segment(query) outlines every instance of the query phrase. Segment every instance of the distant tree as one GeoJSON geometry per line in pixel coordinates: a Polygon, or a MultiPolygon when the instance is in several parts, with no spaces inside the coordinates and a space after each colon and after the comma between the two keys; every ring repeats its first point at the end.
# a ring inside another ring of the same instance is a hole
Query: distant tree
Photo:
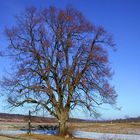
{"type": "Polygon", "coordinates": [[[72,8],[67,8],[63,10],[58,9],[55,7],[50,7],[42,10],[38,10],[33,7],[29,7],[21,15],[16,16],[16,26],[8,28],[6,28],[6,34],[9,43],[8,48],[8,54],[14,61],[13,73],[3,79],[2,87],[4,88],[4,92],[8,98],[9,103],[16,107],[21,106],[25,103],[35,103],[37,107],[43,106],[50,114],[58,119],[60,130],[60,135],[65,135],[67,132],[67,122],[69,118],[70,111],[74,109],[78,106],[85,108],[92,114],[96,114],[95,106],[103,103],[107,103],[112,105],[115,104],[117,95],[113,87],[108,83],[112,75],[109,65],[108,57],[106,49],[109,46],[113,47],[114,45],[112,38],[102,27],[97,27],[93,25],[78,11],[72,8]]]}

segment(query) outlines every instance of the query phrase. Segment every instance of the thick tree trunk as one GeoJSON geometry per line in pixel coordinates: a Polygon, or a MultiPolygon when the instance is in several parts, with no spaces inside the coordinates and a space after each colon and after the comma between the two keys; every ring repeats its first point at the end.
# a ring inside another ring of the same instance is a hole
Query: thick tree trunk
{"type": "Polygon", "coordinates": [[[68,129],[67,122],[68,121],[62,120],[61,121],[59,124],[59,135],[64,136],[68,133],[68,129]]]}
{"type": "Polygon", "coordinates": [[[68,113],[67,112],[63,112],[60,117],[59,120],[59,135],[62,136],[66,136],[64,135],[68,134],[68,113]]]}

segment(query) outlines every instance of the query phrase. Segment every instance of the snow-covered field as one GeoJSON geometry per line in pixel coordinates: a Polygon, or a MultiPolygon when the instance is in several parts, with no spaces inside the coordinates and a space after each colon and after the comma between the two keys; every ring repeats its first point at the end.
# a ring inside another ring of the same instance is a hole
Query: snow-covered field
{"type": "MultiPolygon", "coordinates": [[[[26,130],[0,130],[0,134],[13,135],[22,134],[26,134],[29,132],[26,130]]],[[[32,131],[31,132],[31,133],[36,134],[41,134],[54,135],[58,132],[57,131],[51,130],[34,130],[32,131]]]]}
{"type": "Polygon", "coordinates": [[[117,134],[103,133],[88,132],[80,131],[76,131],[72,134],[76,137],[80,138],[84,138],[94,139],[103,140],[140,140],[140,135],[136,135],[124,134],[117,134]]]}
{"type": "MultiPolygon", "coordinates": [[[[124,134],[118,134],[102,133],[88,132],[80,131],[76,131],[72,133],[74,134],[73,135],[78,138],[87,138],[91,139],[104,140],[140,140],[140,135],[136,135],[124,134]]],[[[27,132],[28,131],[16,130],[15,131],[9,130],[1,130],[0,133],[1,134],[13,135],[20,134],[26,134],[27,132]]],[[[46,131],[42,130],[34,130],[36,131],[32,131],[32,133],[39,134],[43,134],[52,135],[56,134],[56,131],[44,130],[46,131]]]]}

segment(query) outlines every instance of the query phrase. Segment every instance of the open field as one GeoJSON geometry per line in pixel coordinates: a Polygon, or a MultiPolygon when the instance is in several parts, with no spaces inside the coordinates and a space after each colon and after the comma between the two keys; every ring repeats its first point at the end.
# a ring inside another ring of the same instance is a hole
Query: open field
{"type": "MultiPolygon", "coordinates": [[[[79,138],[81,139],[77,138],[67,138],[56,136],[46,135],[36,134],[26,135],[28,134],[24,135],[20,135],[21,139],[23,137],[24,138],[38,140],[67,140],[65,139],[70,140],[88,140],[90,139],[85,139],[79,138]]],[[[93,140],[93,139],[92,138],[92,140],[93,140]]]]}
{"type": "Polygon", "coordinates": [[[82,122],[78,123],[71,123],[70,126],[71,130],[76,130],[83,131],[92,132],[107,133],[123,134],[136,134],[140,135],[140,122],[119,123],[87,123],[82,122]]]}
{"type": "MultiPolygon", "coordinates": [[[[1,137],[0,135],[0,140],[65,140],[66,138],[57,136],[45,135],[37,134],[33,134],[29,135],[25,134],[23,135],[9,136],[5,136],[7,135],[3,136],[3,134],[1,137]]],[[[81,139],[77,138],[68,138],[66,139],[69,140],[88,140],[90,139],[85,139],[79,138],[81,139]]]]}
{"type": "MultiPolygon", "coordinates": [[[[118,123],[97,123],[89,122],[91,123],[83,122],[72,122],[74,123],[69,123],[70,131],[75,130],[81,131],[94,132],[105,133],[126,134],[139,134],[140,136],[140,122],[118,123]]],[[[14,130],[27,129],[28,127],[27,123],[23,122],[19,123],[21,122],[14,123],[16,122],[0,122],[0,130],[14,130]]],[[[32,123],[33,127],[35,128],[39,125],[47,125],[45,124],[52,125],[59,125],[56,123],[32,123]]]]}
{"type": "MultiPolygon", "coordinates": [[[[139,119],[127,120],[122,120],[119,122],[115,121],[111,123],[109,122],[85,122],[84,120],[76,119],[71,119],[69,123],[69,131],[74,132],[78,132],[79,134],[78,136],[74,135],[77,137],[80,137],[80,139],[73,138],[72,140],[83,140],[82,137],[85,138],[96,139],[94,138],[99,139],[96,137],[100,137],[99,135],[103,133],[103,140],[105,139],[105,134],[107,138],[112,134],[116,136],[117,138],[117,134],[129,134],[133,136],[136,135],[136,140],[138,140],[139,139],[140,135],[140,121],[139,119]],[[138,135],[138,139],[137,138],[138,135]]],[[[18,130],[23,130],[21,129],[27,130],[28,128],[28,116],[18,115],[0,114],[0,134],[5,134],[1,132],[7,132],[9,131],[11,133],[5,133],[6,135],[9,134],[10,136],[11,137],[0,136],[0,140],[10,140],[14,139],[23,140],[48,140],[46,139],[53,140],[64,140],[65,138],[60,137],[56,136],[52,136],[41,134],[33,134],[29,136],[30,135],[23,134],[18,132],[18,130]],[[13,130],[17,130],[17,133],[13,132],[13,130]],[[13,139],[13,134],[15,134],[14,137],[13,139]]],[[[59,125],[57,124],[55,119],[49,118],[36,117],[32,117],[31,120],[31,125],[34,127],[31,129],[37,129],[39,125],[43,126],[48,125],[50,126],[55,125],[59,125]]],[[[27,133],[27,131],[24,131],[24,133],[27,133]]],[[[71,138],[66,139],[69,140],[71,140],[71,138]]],[[[83,139],[86,140],[88,139],[83,139]]],[[[110,139],[113,140],[115,139],[110,139]]]]}
{"type": "Polygon", "coordinates": [[[13,138],[9,138],[4,136],[0,136],[0,140],[13,140],[13,138]]]}
{"type": "MultiPolygon", "coordinates": [[[[84,122],[70,122],[69,125],[70,131],[77,131],[92,132],[103,133],[107,133],[110,135],[109,133],[120,134],[131,134],[140,135],[140,122],[131,122],[124,123],[126,122],[120,123],[106,123],[84,122]]],[[[54,140],[62,140],[66,139],[61,137],[55,136],[53,136],[41,134],[31,134],[30,136],[26,134],[15,134],[14,136],[16,136],[15,138],[11,137],[12,138],[6,137],[0,137],[0,140],[10,140],[14,139],[23,140],[47,140],[45,139],[54,140]]],[[[28,127],[27,122],[0,122],[0,130],[1,132],[7,130],[14,130],[27,129],[28,127]]],[[[37,128],[38,125],[47,125],[45,124],[54,125],[58,124],[56,123],[32,123],[33,127],[36,128],[37,128]]],[[[76,138],[67,138],[67,140],[86,140],[88,139],[76,138]]],[[[92,140],[96,137],[94,133],[93,134],[91,133],[92,137],[92,140]]],[[[12,132],[10,135],[11,136],[13,136],[13,134],[12,132]]],[[[79,137],[81,135],[80,133],[79,137]]]]}
{"type": "MultiPolygon", "coordinates": [[[[76,119],[71,119],[69,125],[70,131],[74,130],[92,132],[106,133],[125,134],[139,134],[140,136],[140,119],[139,117],[137,118],[130,118],[126,120],[118,120],[111,122],[113,123],[107,122],[97,122],[99,123],[93,122],[85,122],[84,120],[76,119]]],[[[13,114],[8,114],[0,113],[0,130],[13,130],[28,129],[28,123],[27,125],[28,120],[28,116],[13,114]]],[[[37,126],[42,125],[59,125],[57,124],[55,119],[51,118],[38,117],[32,116],[31,120],[33,128],[37,128],[37,126]]]]}

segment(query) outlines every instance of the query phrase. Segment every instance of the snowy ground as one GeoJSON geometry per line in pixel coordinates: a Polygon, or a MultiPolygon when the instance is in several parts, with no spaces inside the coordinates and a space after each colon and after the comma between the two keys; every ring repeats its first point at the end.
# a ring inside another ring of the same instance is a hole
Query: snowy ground
{"type": "MultiPolygon", "coordinates": [[[[102,133],[88,132],[80,131],[76,131],[72,134],[76,137],[79,138],[87,138],[91,139],[104,140],[140,140],[140,135],[136,135],[124,134],[116,134],[102,133]]],[[[1,129],[0,134],[16,135],[17,134],[25,134],[28,132],[26,131],[18,130],[14,131],[10,130],[4,130],[2,131],[1,129]]],[[[43,131],[45,130],[34,130],[36,131],[32,131],[32,133],[39,134],[46,134],[53,135],[57,133],[56,131],[47,130],[43,131]]]]}
{"type": "Polygon", "coordinates": [[[140,140],[140,135],[135,135],[121,134],[116,134],[102,133],[88,132],[81,131],[77,131],[73,133],[75,137],[82,138],[96,139],[101,140],[140,140]]]}
{"type": "MultiPolygon", "coordinates": [[[[0,130],[0,134],[11,135],[23,134],[27,134],[29,132],[26,130],[0,130]]],[[[54,135],[58,132],[57,131],[51,130],[34,130],[32,131],[31,132],[31,133],[36,134],[41,134],[54,135]]]]}

